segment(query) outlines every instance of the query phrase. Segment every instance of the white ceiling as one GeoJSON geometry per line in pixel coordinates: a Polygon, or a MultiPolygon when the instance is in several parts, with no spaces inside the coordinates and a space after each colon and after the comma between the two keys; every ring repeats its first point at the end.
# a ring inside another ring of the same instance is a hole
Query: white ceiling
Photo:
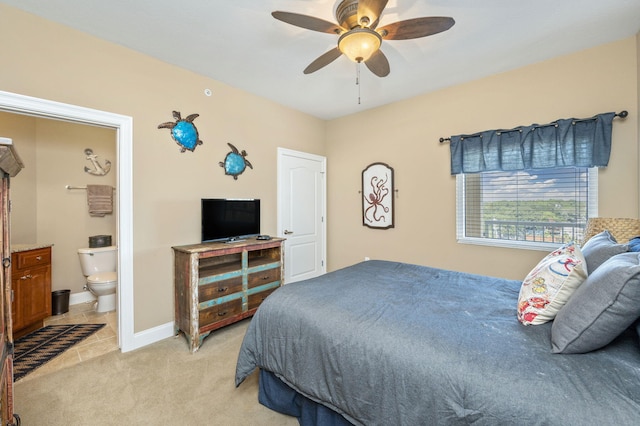
{"type": "Polygon", "coordinates": [[[313,74],[303,75],[302,70],[317,57],[336,46],[337,36],[298,28],[274,19],[270,13],[279,10],[310,15],[335,23],[334,11],[340,0],[45,0],[0,0],[4,3],[127,47],[323,119],[335,118],[594,46],[632,36],[640,30],[640,0],[390,0],[381,18],[379,27],[396,21],[425,16],[452,16],[457,23],[450,30],[429,37],[412,40],[384,41],[382,48],[390,63],[392,73],[384,78],[377,78],[363,66],[361,70],[359,105],[355,65],[344,56],[313,74]]]}

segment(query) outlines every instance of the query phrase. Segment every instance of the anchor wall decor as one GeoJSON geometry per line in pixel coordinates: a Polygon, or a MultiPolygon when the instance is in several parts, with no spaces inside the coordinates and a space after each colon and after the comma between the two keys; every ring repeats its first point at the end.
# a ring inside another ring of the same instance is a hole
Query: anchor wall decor
{"type": "Polygon", "coordinates": [[[104,165],[105,166],[101,166],[97,159],[98,155],[94,154],[92,149],[88,148],[84,150],[87,160],[91,162],[94,168],[90,168],[85,166],[84,169],[85,172],[93,175],[102,176],[106,175],[110,170],[111,166],[111,162],[109,160],[105,160],[104,165]]]}

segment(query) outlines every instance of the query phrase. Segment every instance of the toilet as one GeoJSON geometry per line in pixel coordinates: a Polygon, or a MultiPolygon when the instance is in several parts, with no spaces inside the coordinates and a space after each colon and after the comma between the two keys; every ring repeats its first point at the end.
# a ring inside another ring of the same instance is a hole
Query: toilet
{"type": "Polygon", "coordinates": [[[97,301],[96,312],[108,312],[116,309],[117,270],[117,246],[107,246],[109,247],[89,248],[84,248],[78,249],[79,258],[83,274],[86,277],[87,287],[91,293],[97,297],[97,301]]]}

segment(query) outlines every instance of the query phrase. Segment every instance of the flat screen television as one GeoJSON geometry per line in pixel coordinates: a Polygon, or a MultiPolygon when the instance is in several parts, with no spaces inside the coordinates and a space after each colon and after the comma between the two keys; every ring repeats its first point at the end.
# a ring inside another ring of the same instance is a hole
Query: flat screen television
{"type": "Polygon", "coordinates": [[[230,240],[233,241],[245,237],[260,235],[260,199],[203,199],[201,201],[201,238],[202,242],[230,240]]]}

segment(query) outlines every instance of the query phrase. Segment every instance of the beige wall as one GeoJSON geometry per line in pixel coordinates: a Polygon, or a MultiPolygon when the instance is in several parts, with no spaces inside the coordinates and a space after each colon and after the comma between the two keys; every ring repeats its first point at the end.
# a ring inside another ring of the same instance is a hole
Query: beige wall
{"type": "Polygon", "coordinates": [[[136,333],[173,321],[173,264],[171,246],[196,242],[200,237],[200,197],[256,197],[263,200],[262,232],[276,233],[276,170],[277,146],[324,155],[325,122],[226,85],[8,7],[0,4],[0,57],[4,58],[0,73],[0,90],[73,104],[133,117],[133,204],[134,325],[136,333]],[[171,110],[180,111],[184,116],[194,113],[201,114],[194,122],[204,143],[193,152],[181,153],[167,129],[157,129],[158,124],[172,120],[171,110]],[[254,169],[246,171],[237,181],[225,175],[218,164],[229,150],[228,141],[246,151],[254,169]],[[214,93],[210,98],[203,93],[206,87],[214,93]]]}
{"type": "Polygon", "coordinates": [[[462,133],[548,122],[559,118],[589,117],[601,112],[629,110],[628,119],[614,121],[612,154],[608,168],[600,171],[599,215],[639,217],[638,163],[638,74],[636,37],[632,38],[468,83],[329,122],[327,132],[329,207],[329,226],[328,267],[332,270],[360,261],[365,257],[398,260],[520,280],[545,253],[538,251],[491,248],[459,244],[456,240],[455,178],[449,175],[449,144],[439,144],[439,138],[462,133]],[[384,161],[394,168],[396,192],[396,227],[388,230],[374,230],[361,226],[360,180],[362,171],[369,163],[384,161]]]}
{"type": "Polygon", "coordinates": [[[111,129],[8,113],[0,113],[0,133],[12,139],[25,168],[11,180],[12,216],[12,244],[53,244],[52,257],[52,290],[70,289],[72,293],[82,293],[85,282],[77,256],[77,248],[88,247],[88,237],[94,235],[112,235],[112,241],[116,245],[116,214],[94,217],[89,216],[86,199],[86,190],[66,190],[65,185],[82,186],[89,184],[104,184],[116,187],[116,132],[111,129]],[[84,148],[92,148],[102,165],[107,158],[112,164],[112,169],[106,176],[96,176],[84,172],[84,166],[92,168],[92,164],[85,159],[84,148]]]}
{"type": "MultiPolygon", "coordinates": [[[[117,214],[112,214],[101,217],[92,217],[88,214],[87,195],[85,190],[67,190],[66,185],[85,187],[88,184],[98,184],[116,187],[116,135],[113,129],[102,128],[53,120],[37,119],[37,161],[35,165],[37,172],[37,243],[54,243],[52,254],[52,290],[70,289],[72,293],[82,293],[85,282],[77,256],[77,249],[88,247],[88,237],[94,235],[112,235],[112,244],[117,244],[116,222],[117,214]],[[84,148],[91,148],[102,165],[107,158],[112,164],[112,170],[104,176],[96,176],[84,172],[84,167],[93,168],[92,164],[85,159],[84,148]]],[[[11,192],[14,198],[23,194],[11,192]]],[[[114,209],[118,209],[115,202],[114,209]]]]}
{"type": "Polygon", "coordinates": [[[28,116],[0,112],[0,136],[11,138],[24,167],[17,176],[11,179],[10,186],[13,195],[11,201],[11,238],[13,242],[32,243],[37,242],[37,221],[36,210],[37,200],[36,145],[36,118],[28,116]]]}

